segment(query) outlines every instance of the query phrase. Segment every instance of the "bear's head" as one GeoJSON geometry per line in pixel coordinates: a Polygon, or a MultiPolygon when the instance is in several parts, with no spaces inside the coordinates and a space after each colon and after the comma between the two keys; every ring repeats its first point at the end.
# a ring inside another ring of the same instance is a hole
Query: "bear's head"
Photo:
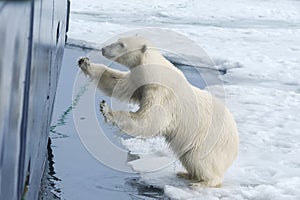
{"type": "Polygon", "coordinates": [[[148,45],[149,47],[149,42],[144,39],[144,38],[137,36],[132,36],[134,37],[129,37],[121,38],[116,42],[102,48],[102,55],[107,58],[114,61],[118,62],[120,64],[127,66],[128,68],[132,68],[140,65],[142,61],[145,52],[146,52],[148,45]]]}

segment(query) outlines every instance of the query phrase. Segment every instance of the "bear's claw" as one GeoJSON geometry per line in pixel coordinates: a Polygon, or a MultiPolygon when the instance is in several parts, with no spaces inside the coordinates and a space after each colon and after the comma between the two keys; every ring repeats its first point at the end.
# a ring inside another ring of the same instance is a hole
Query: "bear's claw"
{"type": "Polygon", "coordinates": [[[107,101],[103,100],[100,102],[100,110],[103,115],[104,109],[106,102],[107,101]]]}
{"type": "Polygon", "coordinates": [[[87,57],[81,57],[78,61],[78,66],[84,71],[86,71],[88,67],[90,64],[89,58],[87,57]]]}
{"type": "Polygon", "coordinates": [[[113,122],[113,117],[110,109],[105,100],[102,100],[100,103],[99,108],[100,106],[100,111],[104,117],[106,123],[110,123],[113,122]]]}

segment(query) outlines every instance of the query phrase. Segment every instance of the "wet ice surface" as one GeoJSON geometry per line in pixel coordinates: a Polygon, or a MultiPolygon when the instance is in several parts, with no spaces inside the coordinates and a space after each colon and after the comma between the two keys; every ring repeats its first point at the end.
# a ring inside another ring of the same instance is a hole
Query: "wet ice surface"
{"type": "MultiPolygon", "coordinates": [[[[187,0],[171,1],[162,1],[137,3],[133,0],[123,1],[88,1],[79,0],[73,2],[69,38],[71,43],[81,45],[94,45],[104,42],[109,38],[125,31],[150,26],[168,28],[183,34],[192,39],[199,45],[216,61],[221,60],[227,70],[223,77],[226,94],[226,103],[235,116],[240,134],[240,152],[237,160],[227,173],[222,188],[193,190],[187,187],[187,183],[174,177],[176,171],[182,170],[180,164],[176,162],[169,167],[155,173],[142,173],[139,182],[146,184],[151,184],[164,189],[165,195],[174,199],[290,199],[300,199],[300,164],[299,160],[300,146],[299,129],[300,109],[300,36],[300,2],[291,0],[281,1],[260,1],[256,0],[226,1],[226,5],[222,0],[204,1],[191,1],[187,0]]],[[[137,139],[127,139],[122,142],[135,152],[150,152],[153,158],[168,155],[172,161],[172,153],[163,144],[162,140],[156,138],[144,141],[137,139]]],[[[82,184],[82,189],[97,193],[94,184],[82,184]]],[[[75,155],[67,151],[61,153],[64,160],[75,155]]],[[[212,87],[218,96],[218,89],[222,88],[220,84],[215,83],[212,87]]],[[[75,176],[70,179],[83,181],[87,177],[80,178],[75,176]]],[[[81,155],[83,162],[91,158],[85,155],[81,155]]],[[[76,172],[76,167],[69,165],[71,172],[76,172]]],[[[75,143],[78,149],[83,148],[79,142],[75,143]]],[[[65,194],[69,194],[72,189],[68,188],[65,194]]],[[[138,165],[140,170],[144,166],[138,165]]]]}

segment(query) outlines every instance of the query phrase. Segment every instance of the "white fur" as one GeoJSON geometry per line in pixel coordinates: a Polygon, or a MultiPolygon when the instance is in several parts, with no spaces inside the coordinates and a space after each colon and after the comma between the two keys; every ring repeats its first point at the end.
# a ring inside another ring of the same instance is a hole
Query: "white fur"
{"type": "Polygon", "coordinates": [[[86,57],[79,60],[79,65],[82,71],[98,82],[98,88],[108,95],[120,100],[128,102],[133,101],[139,104],[139,110],[135,112],[119,111],[112,111],[105,102],[101,102],[101,111],[107,121],[115,124],[122,130],[128,134],[135,136],[151,136],[160,134],[165,137],[171,148],[176,154],[188,173],[186,176],[199,182],[192,185],[195,186],[204,185],[210,187],[215,187],[221,185],[223,178],[225,172],[236,158],[238,153],[238,133],[234,119],[230,112],[223,103],[205,91],[199,89],[189,84],[182,72],[175,67],[162,56],[160,52],[147,41],[142,38],[136,36],[120,39],[115,43],[103,48],[102,53],[104,56],[128,67],[129,72],[122,72],[109,68],[105,65],[90,63],[86,57]]]}

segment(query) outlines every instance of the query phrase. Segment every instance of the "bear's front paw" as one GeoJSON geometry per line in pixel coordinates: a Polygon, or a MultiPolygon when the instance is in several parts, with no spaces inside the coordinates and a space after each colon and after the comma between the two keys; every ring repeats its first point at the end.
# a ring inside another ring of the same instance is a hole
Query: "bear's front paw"
{"type": "Polygon", "coordinates": [[[100,111],[104,117],[106,123],[113,123],[113,119],[112,112],[108,105],[107,104],[103,99],[100,103],[100,111]]]}
{"type": "Polygon", "coordinates": [[[87,72],[89,65],[90,67],[90,62],[88,57],[81,57],[78,61],[78,65],[82,70],[83,72],[87,72]]]}

